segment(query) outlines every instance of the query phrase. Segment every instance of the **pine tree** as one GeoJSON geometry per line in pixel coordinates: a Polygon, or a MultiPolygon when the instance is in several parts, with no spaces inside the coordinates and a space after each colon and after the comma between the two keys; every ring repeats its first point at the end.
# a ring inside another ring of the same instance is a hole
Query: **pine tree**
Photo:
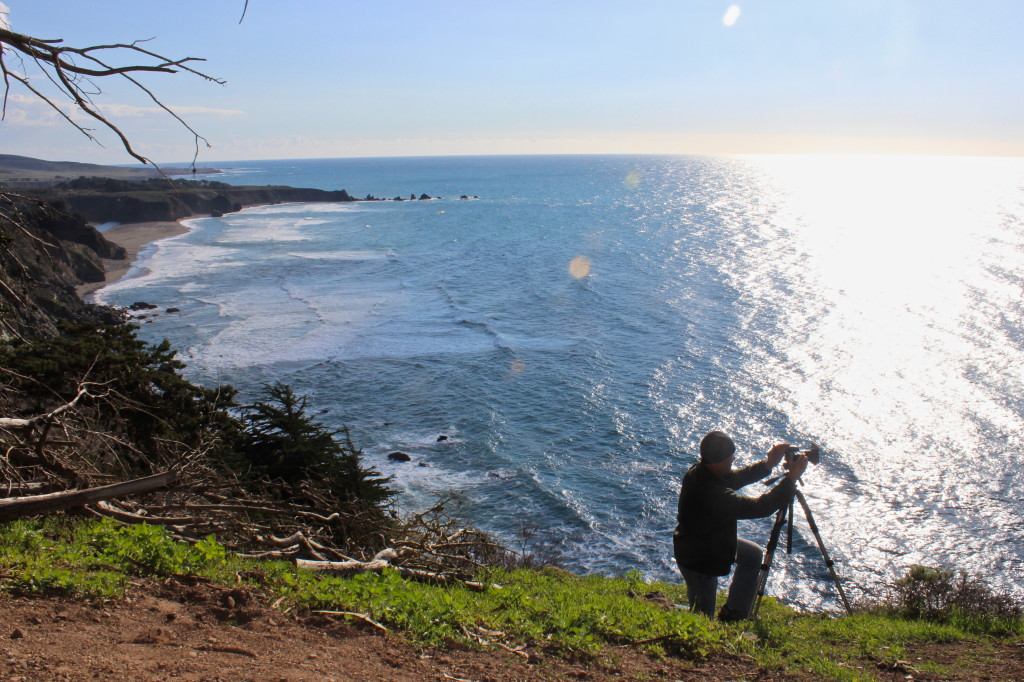
{"type": "Polygon", "coordinates": [[[244,430],[240,452],[253,474],[295,486],[305,481],[321,482],[338,501],[360,507],[379,507],[385,505],[395,492],[386,486],[390,480],[374,469],[364,467],[361,460],[362,452],[353,445],[347,428],[332,431],[307,414],[307,397],[296,395],[291,387],[280,382],[263,386],[262,398],[245,409],[243,418],[244,430]]]}

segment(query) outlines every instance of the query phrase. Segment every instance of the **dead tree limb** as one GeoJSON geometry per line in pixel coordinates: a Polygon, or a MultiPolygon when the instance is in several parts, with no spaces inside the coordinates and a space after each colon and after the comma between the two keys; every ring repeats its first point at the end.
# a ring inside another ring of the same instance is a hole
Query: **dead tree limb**
{"type": "Polygon", "coordinates": [[[29,418],[16,418],[0,417],[0,428],[24,428],[32,426],[37,423],[51,420],[59,415],[75,406],[82,397],[90,395],[87,389],[83,387],[79,391],[75,398],[48,413],[29,418]]]}
{"type": "Polygon", "coordinates": [[[165,517],[135,514],[116,507],[110,504],[105,499],[95,504],[96,511],[101,515],[106,516],[125,523],[135,524],[146,523],[153,525],[184,525],[197,523],[197,519],[193,517],[165,517]]]}
{"type": "Polygon", "coordinates": [[[0,499],[0,521],[6,521],[24,517],[55,512],[109,499],[146,493],[173,484],[179,473],[172,471],[121,483],[85,489],[10,499],[0,499]]]}
{"type": "Polygon", "coordinates": [[[337,562],[296,559],[295,562],[298,567],[316,571],[328,572],[341,575],[369,572],[379,573],[389,568],[396,570],[401,576],[412,580],[434,584],[446,585],[459,584],[475,591],[481,591],[489,587],[499,589],[500,585],[489,585],[476,581],[470,580],[463,576],[434,572],[394,565],[385,559],[374,559],[366,562],[356,561],[343,561],[337,562]]]}
{"type": "Polygon", "coordinates": [[[68,99],[78,109],[117,136],[126,152],[142,163],[152,164],[151,160],[138,153],[120,128],[103,113],[92,98],[99,90],[94,81],[105,78],[124,78],[145,94],[158,107],[174,118],[194,136],[197,155],[200,140],[208,146],[207,141],[134,77],[146,73],[175,73],[183,71],[221,85],[225,82],[195,69],[192,65],[206,60],[190,57],[172,59],[140,46],[141,41],[79,47],[67,45],[60,39],[42,39],[17,33],[0,27],[0,70],[4,88],[1,116],[5,115],[12,81],[17,82],[91,140],[96,141],[90,129],[71,118],[54,96],[35,87],[25,64],[33,65],[52,85],[63,99],[68,99]],[[117,59],[126,57],[137,62],[117,66],[108,61],[111,57],[117,59]]]}

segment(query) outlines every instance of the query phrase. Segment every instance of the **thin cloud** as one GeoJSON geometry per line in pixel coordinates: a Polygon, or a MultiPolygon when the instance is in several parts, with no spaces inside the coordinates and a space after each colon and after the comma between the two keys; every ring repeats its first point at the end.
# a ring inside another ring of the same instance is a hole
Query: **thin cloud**
{"type": "MultiPolygon", "coordinates": [[[[142,107],[130,105],[108,103],[101,106],[103,113],[112,117],[123,118],[143,117],[153,115],[166,115],[166,111],[158,107],[142,107]]],[[[178,106],[168,105],[170,110],[180,115],[236,116],[245,113],[240,110],[215,108],[200,106],[178,106]]]]}
{"type": "MultiPolygon", "coordinates": [[[[7,106],[5,115],[0,125],[15,127],[46,127],[65,124],[64,120],[47,104],[35,96],[16,93],[12,93],[7,96],[7,106]]],[[[143,107],[112,103],[101,105],[100,110],[104,115],[113,120],[159,116],[166,116],[167,112],[157,107],[143,107]]],[[[171,110],[183,117],[202,117],[206,116],[221,117],[237,116],[245,114],[242,110],[224,109],[200,106],[169,106],[171,110]]],[[[57,106],[70,117],[84,123],[88,123],[90,119],[84,119],[76,107],[65,102],[56,102],[57,106]]]]}
{"type": "Polygon", "coordinates": [[[10,20],[9,16],[10,14],[10,10],[8,6],[0,1],[0,28],[10,30],[11,28],[10,20]]]}
{"type": "Polygon", "coordinates": [[[34,96],[12,93],[7,96],[7,104],[3,119],[0,124],[4,125],[28,127],[44,127],[56,125],[58,121],[58,115],[51,108],[34,96]]]}

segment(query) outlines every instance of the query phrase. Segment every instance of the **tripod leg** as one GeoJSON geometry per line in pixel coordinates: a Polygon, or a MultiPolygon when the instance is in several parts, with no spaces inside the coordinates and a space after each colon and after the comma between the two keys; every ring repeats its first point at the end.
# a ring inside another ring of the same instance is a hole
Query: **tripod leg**
{"type": "Polygon", "coordinates": [[[775,520],[765,552],[764,558],[758,578],[758,584],[756,598],[750,616],[751,619],[756,619],[763,598],[766,590],[767,579],[778,543],[782,528],[786,521],[788,507],[784,506],[777,512],[775,520]]]}
{"type": "Polygon", "coordinates": [[[788,507],[787,539],[786,550],[786,554],[792,554],[793,534],[793,529],[794,515],[793,511],[794,507],[793,499],[791,497],[788,507]]]}
{"type": "Polygon", "coordinates": [[[818,545],[835,586],[847,612],[852,614],[852,609],[850,604],[840,583],[834,567],[834,562],[830,557],[825,547],[816,523],[814,521],[810,508],[801,492],[797,489],[796,497],[804,511],[806,518],[818,545]]]}

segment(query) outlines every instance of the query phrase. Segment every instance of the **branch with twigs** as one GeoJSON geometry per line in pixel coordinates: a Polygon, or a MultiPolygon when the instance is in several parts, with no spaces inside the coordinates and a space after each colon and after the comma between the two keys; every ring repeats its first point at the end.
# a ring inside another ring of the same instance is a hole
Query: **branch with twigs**
{"type": "Polygon", "coordinates": [[[193,166],[198,155],[200,142],[209,147],[208,142],[139,80],[138,76],[145,74],[171,74],[183,72],[220,85],[226,84],[225,80],[206,74],[193,66],[203,58],[189,57],[173,59],[142,46],[143,40],[126,43],[118,43],[80,47],[65,44],[62,39],[41,39],[0,28],[0,74],[3,78],[2,116],[5,117],[12,84],[18,83],[89,139],[98,143],[91,129],[76,121],[54,97],[37,86],[28,66],[32,65],[58,92],[61,99],[65,98],[77,108],[116,136],[127,153],[140,162],[156,166],[154,162],[137,151],[118,125],[105,115],[94,100],[94,96],[103,91],[95,84],[98,80],[108,78],[123,78],[146,95],[149,100],[172,117],[194,137],[196,151],[193,166]],[[123,58],[137,63],[114,64],[112,60],[123,58]]]}

